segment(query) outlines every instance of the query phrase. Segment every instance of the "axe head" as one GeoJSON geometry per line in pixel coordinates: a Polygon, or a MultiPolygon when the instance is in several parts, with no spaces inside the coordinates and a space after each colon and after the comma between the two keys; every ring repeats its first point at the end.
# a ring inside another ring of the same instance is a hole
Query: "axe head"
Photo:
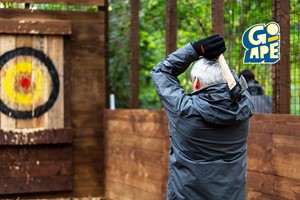
{"type": "Polygon", "coordinates": [[[241,95],[244,91],[248,89],[248,86],[246,81],[244,77],[241,75],[239,80],[237,81],[235,86],[229,91],[229,94],[233,102],[235,102],[239,100],[241,95]]]}

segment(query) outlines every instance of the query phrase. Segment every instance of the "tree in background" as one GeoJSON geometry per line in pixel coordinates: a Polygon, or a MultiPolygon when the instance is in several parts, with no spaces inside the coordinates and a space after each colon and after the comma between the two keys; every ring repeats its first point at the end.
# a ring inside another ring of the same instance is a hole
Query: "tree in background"
{"type": "MultiPolygon", "coordinates": [[[[161,104],[155,91],[150,74],[150,70],[166,56],[165,47],[165,23],[166,5],[165,1],[155,0],[141,0],[141,6],[139,15],[140,19],[140,41],[139,64],[139,76],[140,92],[139,99],[141,108],[161,108],[161,104]]],[[[129,72],[130,68],[129,57],[129,36],[130,20],[129,11],[130,13],[129,1],[123,1],[119,0],[110,2],[109,9],[109,49],[110,55],[109,60],[110,88],[110,93],[116,94],[116,108],[129,108],[129,72]]],[[[177,47],[182,46],[188,42],[192,42],[201,38],[205,37],[210,34],[211,29],[210,15],[210,0],[199,1],[195,0],[180,0],[178,3],[178,37],[177,47]]],[[[190,91],[190,84],[189,71],[178,77],[185,90],[190,91]]]]}
{"type": "Polygon", "coordinates": [[[109,74],[109,93],[115,95],[116,108],[129,108],[130,90],[130,81],[129,77],[130,67],[130,58],[129,60],[130,52],[129,44],[130,36],[130,11],[129,2],[120,0],[118,1],[113,1],[109,3],[108,12],[109,10],[109,74]]]}

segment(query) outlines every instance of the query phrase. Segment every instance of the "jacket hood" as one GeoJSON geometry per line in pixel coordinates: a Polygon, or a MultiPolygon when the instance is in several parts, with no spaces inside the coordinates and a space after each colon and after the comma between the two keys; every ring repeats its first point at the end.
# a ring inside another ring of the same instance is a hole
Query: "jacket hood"
{"type": "Polygon", "coordinates": [[[217,84],[206,87],[192,93],[193,103],[196,109],[203,118],[207,122],[220,125],[227,125],[236,123],[247,120],[253,115],[254,109],[253,103],[250,95],[248,91],[243,92],[240,99],[236,102],[232,102],[229,93],[229,89],[226,83],[221,84],[217,84]]]}

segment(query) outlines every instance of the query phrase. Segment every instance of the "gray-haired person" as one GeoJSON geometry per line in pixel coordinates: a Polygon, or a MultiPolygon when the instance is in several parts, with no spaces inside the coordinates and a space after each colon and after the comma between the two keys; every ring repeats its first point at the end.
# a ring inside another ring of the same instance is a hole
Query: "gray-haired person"
{"type": "Polygon", "coordinates": [[[167,190],[167,200],[181,199],[196,200],[242,200],[246,199],[246,184],[247,140],[249,128],[249,120],[253,113],[253,105],[250,94],[245,90],[236,102],[232,101],[229,94],[229,89],[219,64],[216,58],[226,50],[224,39],[219,35],[214,35],[192,43],[189,43],[169,55],[151,70],[152,77],[156,90],[165,109],[169,120],[170,143],[169,160],[169,176],[167,190]],[[192,87],[193,92],[189,95],[183,90],[177,77],[187,69],[194,61],[191,72],[192,87]]]}

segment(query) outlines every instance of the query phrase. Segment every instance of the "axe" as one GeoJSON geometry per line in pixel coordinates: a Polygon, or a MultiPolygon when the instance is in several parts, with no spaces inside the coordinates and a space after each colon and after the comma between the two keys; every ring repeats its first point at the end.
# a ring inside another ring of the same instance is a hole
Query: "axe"
{"type": "Polygon", "coordinates": [[[240,79],[234,77],[229,67],[226,62],[225,58],[224,57],[222,53],[218,58],[218,60],[222,69],[224,75],[228,85],[230,92],[229,90],[229,94],[233,102],[238,101],[242,93],[246,90],[247,90],[248,86],[246,81],[244,77],[241,75],[240,79]]]}

